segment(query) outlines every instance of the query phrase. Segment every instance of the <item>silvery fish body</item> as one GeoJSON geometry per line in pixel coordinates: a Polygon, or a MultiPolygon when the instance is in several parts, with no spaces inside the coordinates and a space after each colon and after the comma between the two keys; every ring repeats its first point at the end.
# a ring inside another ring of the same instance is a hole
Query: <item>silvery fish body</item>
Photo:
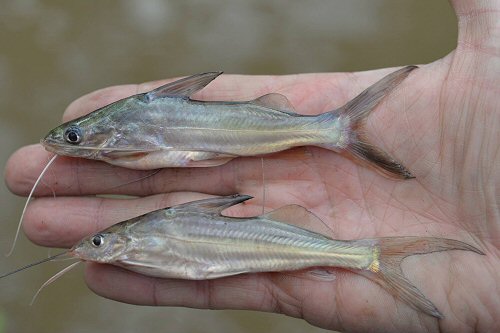
{"type": "Polygon", "coordinates": [[[197,101],[181,97],[173,97],[148,101],[138,98],[125,100],[120,107],[125,111],[121,113],[117,112],[108,117],[99,132],[108,131],[107,139],[101,148],[108,147],[116,148],[132,146],[141,151],[126,152],[106,151],[91,151],[95,156],[109,163],[131,168],[150,169],[165,167],[209,166],[218,165],[238,156],[252,156],[280,151],[299,145],[310,145],[331,144],[340,147],[345,146],[346,134],[342,132],[342,119],[337,115],[329,114],[319,117],[285,113],[249,102],[220,102],[214,103],[197,101]],[[110,123],[120,124],[110,128],[110,123]]]}
{"type": "Polygon", "coordinates": [[[239,102],[218,101],[212,102],[193,100],[189,96],[204,87],[222,73],[218,72],[203,73],[173,82],[149,92],[132,96],[113,103],[84,116],[66,123],[52,130],[42,141],[45,148],[58,154],[100,160],[112,164],[134,169],[154,169],[166,167],[200,167],[221,165],[238,156],[254,156],[282,151],[293,147],[312,145],[336,151],[346,150],[359,158],[368,161],[386,173],[403,178],[412,177],[409,171],[385,153],[369,144],[361,134],[362,121],[378,103],[417,67],[408,66],[389,75],[377,82],[341,108],[315,116],[299,115],[285,96],[275,93],[268,94],[251,101],[239,102]]]}
{"type": "MultiPolygon", "coordinates": [[[[150,276],[199,280],[216,278],[244,273],[295,270],[316,266],[342,266],[363,269],[368,269],[375,259],[374,241],[361,241],[355,242],[337,241],[308,230],[273,220],[272,214],[249,218],[235,218],[223,216],[210,210],[185,209],[185,206],[166,210],[160,210],[129,221],[122,225],[122,234],[128,238],[124,246],[113,258],[112,263],[136,272],[150,276]]],[[[303,209],[293,205],[293,209],[303,209]]],[[[243,195],[240,200],[247,199],[243,195]]]]}
{"type": "Polygon", "coordinates": [[[400,263],[406,256],[446,250],[466,250],[483,253],[474,247],[456,240],[426,237],[402,237],[350,240],[335,240],[315,232],[299,227],[293,224],[322,224],[321,220],[301,206],[294,205],[286,206],[261,216],[246,218],[225,217],[220,212],[226,208],[252,198],[244,195],[226,196],[192,202],[152,212],[117,224],[83,240],[69,251],[70,255],[83,260],[116,265],[141,274],[156,277],[189,279],[193,280],[217,278],[245,273],[288,271],[320,266],[342,267],[363,275],[379,284],[389,292],[419,310],[437,317],[442,316],[434,305],[402,275],[400,263]]]}

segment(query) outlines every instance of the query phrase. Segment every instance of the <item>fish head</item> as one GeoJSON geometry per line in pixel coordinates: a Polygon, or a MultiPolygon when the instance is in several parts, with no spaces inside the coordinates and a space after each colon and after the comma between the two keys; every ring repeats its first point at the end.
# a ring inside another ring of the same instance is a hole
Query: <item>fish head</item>
{"type": "Polygon", "coordinates": [[[132,96],[108,105],[81,117],[67,122],[51,130],[41,141],[46,150],[53,152],[59,155],[99,160],[105,160],[108,155],[121,153],[122,155],[135,153],[142,150],[135,146],[141,144],[140,139],[137,138],[137,123],[136,118],[141,101],[137,96],[132,96]]]}
{"type": "Polygon", "coordinates": [[[116,261],[125,254],[127,249],[128,237],[121,233],[111,232],[107,232],[103,231],[95,234],[84,239],[74,246],[69,252],[74,257],[87,261],[102,263],[112,263],[116,261]]]}
{"type": "Polygon", "coordinates": [[[45,138],[41,140],[41,144],[49,151],[53,152],[60,155],[75,157],[91,158],[96,159],[96,155],[100,153],[100,149],[105,145],[107,135],[110,135],[110,129],[106,129],[106,131],[97,131],[95,127],[83,126],[77,122],[70,122],[59,126],[50,131],[45,138]]]}
{"type": "Polygon", "coordinates": [[[103,148],[109,147],[112,143],[117,125],[109,115],[113,112],[113,104],[112,104],[81,117],[67,122],[51,130],[41,141],[46,150],[53,152],[59,155],[97,159],[103,148]]]}

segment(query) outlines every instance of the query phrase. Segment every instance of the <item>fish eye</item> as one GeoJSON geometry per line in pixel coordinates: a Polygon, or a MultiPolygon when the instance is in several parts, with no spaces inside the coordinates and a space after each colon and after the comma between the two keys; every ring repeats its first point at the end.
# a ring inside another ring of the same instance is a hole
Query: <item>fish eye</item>
{"type": "Polygon", "coordinates": [[[103,244],[104,240],[104,236],[100,234],[96,234],[98,235],[93,236],[91,240],[92,245],[95,247],[99,247],[103,244]]]}
{"type": "Polygon", "coordinates": [[[77,144],[81,142],[82,137],[81,130],[77,127],[72,126],[68,128],[67,128],[64,134],[64,137],[67,142],[73,144],[77,144]]]}

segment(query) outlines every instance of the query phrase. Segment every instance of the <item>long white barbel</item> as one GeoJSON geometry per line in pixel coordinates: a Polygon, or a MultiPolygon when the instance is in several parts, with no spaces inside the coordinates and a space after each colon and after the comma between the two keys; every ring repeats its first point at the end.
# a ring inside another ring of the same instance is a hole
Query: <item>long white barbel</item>
{"type": "Polygon", "coordinates": [[[27,207],[34,192],[46,171],[47,171],[49,167],[54,161],[57,157],[59,155],[54,155],[49,161],[40,174],[38,178],[34,184],[30,192],[23,209],[18,225],[13,242],[13,243],[9,251],[6,255],[6,257],[9,257],[13,252],[19,235],[22,223],[27,207]]]}

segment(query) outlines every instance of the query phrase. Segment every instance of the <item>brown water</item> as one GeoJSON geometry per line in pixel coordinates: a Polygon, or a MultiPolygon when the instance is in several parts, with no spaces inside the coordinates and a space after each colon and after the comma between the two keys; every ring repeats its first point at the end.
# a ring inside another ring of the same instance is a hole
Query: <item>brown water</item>
{"type": "MultiPolygon", "coordinates": [[[[290,1],[206,1],[164,1],[160,0],[114,1],[0,1],[0,166],[4,164],[10,154],[23,145],[36,142],[51,128],[57,125],[66,105],[84,93],[110,85],[139,82],[206,71],[223,70],[229,73],[264,74],[280,74],[306,72],[350,71],[433,61],[449,52],[456,44],[456,20],[446,0],[290,1]]],[[[40,284],[62,267],[60,263],[46,265],[0,281],[0,332],[126,332],[145,331],[194,332],[211,331],[234,332],[321,332],[302,321],[277,315],[240,311],[214,311],[173,308],[138,307],[116,303],[96,296],[85,287],[81,268],[73,271],[43,292],[33,307],[27,305],[40,284]]],[[[0,189],[0,205],[2,228],[0,235],[0,253],[8,252],[24,200],[11,195],[3,185],[0,189]]],[[[46,249],[36,247],[23,237],[14,255],[8,259],[0,257],[0,273],[48,255],[46,249]]]]}

